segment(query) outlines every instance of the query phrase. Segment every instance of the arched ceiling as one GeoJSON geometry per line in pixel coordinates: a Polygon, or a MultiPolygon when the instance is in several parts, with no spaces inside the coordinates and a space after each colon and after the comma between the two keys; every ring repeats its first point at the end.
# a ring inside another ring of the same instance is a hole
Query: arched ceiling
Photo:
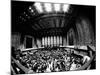
{"type": "Polygon", "coordinates": [[[62,4],[46,3],[41,3],[29,2],[13,1],[12,2],[12,14],[11,12],[12,16],[12,32],[18,32],[27,33],[38,32],[42,31],[47,32],[44,30],[50,30],[51,32],[51,29],[57,30],[55,29],[61,29],[61,31],[67,30],[70,26],[71,24],[75,24],[73,22],[75,21],[76,17],[78,17],[79,14],[83,12],[83,14],[85,10],[86,11],[85,15],[89,16],[90,14],[90,20],[91,18],[91,13],[88,13],[92,11],[93,10],[87,10],[91,8],[90,7],[86,8],[85,6],[77,5],[62,4]],[[40,9],[39,7],[40,5],[40,9]],[[47,9],[48,8],[50,9],[47,9]]]}
{"type": "Polygon", "coordinates": [[[16,18],[16,21],[15,19],[14,24],[18,25],[16,26],[20,25],[21,26],[22,24],[23,28],[27,27],[25,28],[31,27],[29,28],[35,30],[33,31],[43,30],[41,29],[56,28],[62,28],[67,25],[68,22],[71,18],[71,16],[69,16],[70,10],[69,12],[69,7],[71,10],[71,6],[68,4],[62,4],[46,3],[36,3],[30,2],[32,3],[28,2],[29,3],[25,2],[18,2],[14,1],[13,3],[12,1],[12,8],[13,6],[12,10],[12,14],[13,12],[16,14],[11,15],[15,18],[12,18],[12,20],[16,18]],[[67,12],[68,14],[66,17],[67,12]],[[25,6],[22,6],[23,5],[25,6]]]}

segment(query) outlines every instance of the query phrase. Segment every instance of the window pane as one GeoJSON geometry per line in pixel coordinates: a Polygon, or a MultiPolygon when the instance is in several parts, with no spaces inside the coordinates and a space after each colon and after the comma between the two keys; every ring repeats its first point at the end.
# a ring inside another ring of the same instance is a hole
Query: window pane
{"type": "Polygon", "coordinates": [[[56,36],[54,36],[54,46],[56,46],[56,36]]]}
{"type": "Polygon", "coordinates": [[[51,46],[53,46],[53,37],[51,35],[51,46]]]}
{"type": "Polygon", "coordinates": [[[60,46],[62,46],[62,37],[60,35],[60,46]]]}
{"type": "Polygon", "coordinates": [[[42,37],[42,44],[44,47],[44,37],[42,37]]]}
{"type": "Polygon", "coordinates": [[[50,37],[48,37],[48,46],[50,46],[50,37]]]}
{"type": "Polygon", "coordinates": [[[57,36],[57,46],[59,46],[59,36],[57,36]]]}
{"type": "Polygon", "coordinates": [[[45,37],[45,46],[47,46],[47,37],[45,37]]]}

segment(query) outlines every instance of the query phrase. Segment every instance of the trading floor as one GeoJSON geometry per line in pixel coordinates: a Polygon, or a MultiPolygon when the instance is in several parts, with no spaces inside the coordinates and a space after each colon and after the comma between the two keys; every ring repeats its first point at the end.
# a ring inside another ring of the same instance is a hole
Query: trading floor
{"type": "MultiPolygon", "coordinates": [[[[18,74],[29,73],[36,73],[51,72],[58,72],[63,71],[78,70],[91,69],[95,69],[95,65],[94,67],[90,66],[94,64],[91,64],[91,63],[96,61],[93,60],[95,56],[95,51],[94,51],[89,47],[91,50],[84,51],[84,50],[79,52],[80,49],[75,49],[74,51],[74,48],[68,47],[67,48],[63,47],[56,47],[54,48],[46,48],[36,49],[38,50],[34,49],[33,49],[25,51],[18,50],[13,53],[12,54],[12,66],[14,66],[16,67],[14,67],[16,71],[18,74]],[[23,64],[24,68],[21,67],[23,64]],[[15,64],[19,64],[18,65],[15,66],[15,64]],[[21,66],[19,65],[20,62],[21,66]],[[25,70],[26,68],[26,72],[25,70]],[[83,53],[85,54],[82,54],[83,53]],[[16,58],[13,58],[14,57],[16,58]],[[17,63],[14,63],[15,62],[17,63]],[[21,68],[23,69],[20,69],[21,68]]],[[[14,48],[13,49],[14,51],[14,48]]]]}

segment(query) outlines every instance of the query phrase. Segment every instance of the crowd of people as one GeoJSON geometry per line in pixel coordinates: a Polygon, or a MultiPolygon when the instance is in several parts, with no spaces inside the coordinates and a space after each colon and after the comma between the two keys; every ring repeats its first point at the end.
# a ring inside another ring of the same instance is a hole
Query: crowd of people
{"type": "MultiPolygon", "coordinates": [[[[38,73],[49,72],[59,72],[63,71],[76,70],[82,66],[87,62],[91,59],[88,59],[87,61],[87,59],[80,55],[77,55],[73,52],[75,51],[67,50],[63,49],[65,48],[52,48],[51,50],[43,49],[38,50],[34,50],[23,52],[19,51],[21,50],[17,51],[17,53],[15,55],[15,59],[19,61],[22,65],[31,70],[33,70],[34,73],[38,73]]],[[[88,58],[90,58],[89,56],[88,58]]]]}

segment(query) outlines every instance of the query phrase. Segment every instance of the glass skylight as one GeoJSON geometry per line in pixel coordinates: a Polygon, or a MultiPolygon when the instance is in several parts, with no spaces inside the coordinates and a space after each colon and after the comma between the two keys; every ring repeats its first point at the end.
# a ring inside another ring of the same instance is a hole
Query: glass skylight
{"type": "Polygon", "coordinates": [[[34,5],[40,14],[41,13],[43,12],[43,7],[42,9],[41,3],[35,3],[34,5]]]}
{"type": "Polygon", "coordinates": [[[52,12],[52,7],[51,3],[44,3],[45,10],[48,12],[52,12]]]}
{"type": "Polygon", "coordinates": [[[60,10],[61,4],[54,4],[54,10],[57,12],[61,11],[60,10]]]}
{"type": "Polygon", "coordinates": [[[63,5],[63,10],[64,12],[68,12],[69,8],[70,5],[66,4],[63,5]]]}
{"type": "MultiPolygon", "coordinates": [[[[35,3],[34,5],[37,11],[40,13],[45,13],[45,11],[48,13],[50,12],[54,12],[55,11],[55,12],[68,12],[69,9],[69,6],[70,6],[69,4],[60,4],[60,3],[40,3],[40,2],[35,3]],[[44,11],[44,10],[46,10],[44,11]]],[[[29,10],[31,10],[31,12],[34,12],[34,9],[32,9],[32,7],[29,7],[29,10]]]]}

